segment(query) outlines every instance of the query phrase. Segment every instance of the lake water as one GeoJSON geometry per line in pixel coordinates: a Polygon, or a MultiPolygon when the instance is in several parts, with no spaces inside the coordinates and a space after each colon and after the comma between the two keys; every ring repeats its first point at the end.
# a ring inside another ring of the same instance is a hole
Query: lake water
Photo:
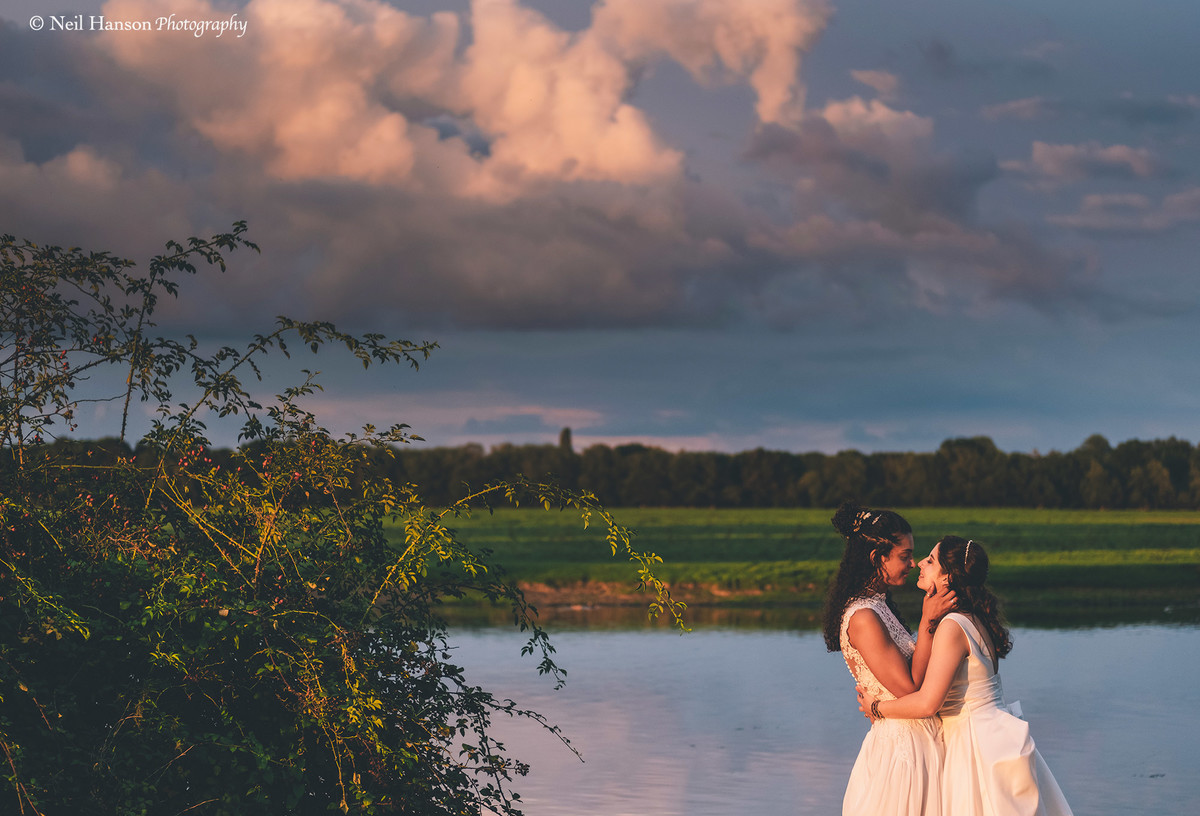
{"type": "MultiPolygon", "coordinates": [[[[514,756],[532,764],[530,775],[515,782],[527,816],[789,816],[800,814],[839,814],[845,783],[868,724],[857,709],[851,678],[840,655],[826,652],[819,632],[699,626],[686,636],[663,629],[551,631],[559,663],[570,672],[566,688],[554,692],[552,680],[537,675],[535,659],[520,656],[521,636],[510,628],[457,629],[456,656],[474,683],[540,712],[565,730],[584,762],[532,722],[503,720],[496,729],[514,756]]],[[[1008,701],[1020,700],[1035,741],[1079,816],[1173,816],[1200,812],[1200,626],[1151,625],[1069,630],[1013,629],[1014,651],[1000,666],[1008,701]]]]}

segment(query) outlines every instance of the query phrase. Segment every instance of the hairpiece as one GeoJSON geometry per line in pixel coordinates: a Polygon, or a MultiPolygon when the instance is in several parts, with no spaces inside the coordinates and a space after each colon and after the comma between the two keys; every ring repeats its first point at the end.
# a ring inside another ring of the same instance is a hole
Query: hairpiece
{"type": "Polygon", "coordinates": [[[967,542],[964,555],[964,565],[966,560],[969,555],[970,548],[973,541],[969,539],[967,542]]]}
{"type": "Polygon", "coordinates": [[[871,523],[872,519],[872,512],[864,509],[859,511],[855,518],[852,530],[857,533],[862,527],[865,524],[871,523]]]}

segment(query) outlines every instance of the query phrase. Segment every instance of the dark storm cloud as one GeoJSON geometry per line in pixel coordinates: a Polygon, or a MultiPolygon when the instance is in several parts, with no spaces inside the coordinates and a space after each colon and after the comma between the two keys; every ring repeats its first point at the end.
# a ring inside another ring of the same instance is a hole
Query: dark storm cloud
{"type": "Polygon", "coordinates": [[[873,218],[902,231],[919,229],[926,217],[932,215],[966,221],[973,214],[980,189],[998,175],[995,158],[985,154],[953,156],[911,151],[908,147],[889,144],[885,138],[863,146],[848,143],[825,118],[811,117],[796,130],[767,125],[757,133],[747,152],[748,158],[760,161],[783,161],[816,174],[822,182],[820,192],[841,201],[849,210],[862,217],[873,218]]]}
{"type": "Polygon", "coordinates": [[[850,175],[860,177],[877,184],[886,184],[893,173],[885,158],[873,156],[844,144],[839,140],[833,127],[822,117],[807,118],[798,128],[787,128],[776,125],[764,125],[755,134],[745,154],[746,158],[756,161],[770,160],[781,158],[795,165],[817,167],[832,165],[850,175]]]}
{"type": "MultiPolygon", "coordinates": [[[[797,258],[837,272],[829,277],[835,289],[880,296],[883,301],[923,304],[937,310],[967,307],[982,300],[1019,301],[1048,312],[1079,308],[1099,297],[1084,256],[1052,249],[1018,229],[979,226],[972,217],[980,190],[998,175],[995,160],[988,156],[964,157],[931,155],[880,141],[870,156],[842,144],[832,126],[816,120],[795,131],[764,127],[748,154],[757,160],[793,163],[798,170],[811,172],[821,181],[820,192],[824,199],[842,201],[842,211],[853,213],[856,219],[817,216],[792,231],[787,242],[797,258]]],[[[778,320],[803,293],[814,294],[826,288],[807,274],[779,283],[768,302],[778,320]]]]}
{"type": "Polygon", "coordinates": [[[91,70],[104,70],[87,48],[72,48],[69,39],[39,40],[22,26],[0,19],[0,109],[5,113],[0,119],[0,136],[16,140],[29,160],[42,162],[67,151],[83,140],[111,138],[117,131],[109,117],[97,108],[87,76],[91,70]]]}
{"type": "MultiPolygon", "coordinates": [[[[761,41],[785,57],[771,72],[738,68],[777,120],[760,122],[745,154],[752,171],[744,188],[724,189],[686,165],[685,152],[659,139],[632,93],[654,60],[669,54],[700,78],[715,65],[739,66],[739,51],[724,52],[723,26],[748,22],[737,10],[698,2],[690,36],[658,31],[652,11],[631,2],[607,4],[603,36],[565,33],[514,3],[492,3],[470,29],[451,20],[398,16],[369,4],[335,26],[321,58],[285,49],[294,35],[259,26],[246,44],[189,43],[190,52],[158,40],[37,38],[9,26],[0,29],[6,75],[0,98],[15,113],[0,126],[12,143],[0,150],[1,202],[8,229],[53,242],[90,244],[144,259],[170,238],[213,234],[244,218],[264,254],[240,257],[220,283],[198,283],[191,298],[169,307],[192,327],[235,324],[277,313],[388,324],[558,330],[729,325],[760,321],[786,329],[834,305],[861,303],[864,295],[923,310],[1012,300],[1048,310],[1097,301],[1087,261],[1010,227],[980,223],[980,195],[1000,174],[992,152],[939,146],[932,118],[854,96],[798,112],[797,55],[824,23],[825,12],[779,0],[773,5],[810,27],[790,41],[765,24],[761,41]],[[540,37],[537,53],[509,49],[514,32],[540,37]],[[754,202],[764,192],[787,192],[788,205],[769,209],[754,202]]],[[[1059,178],[1161,178],[1165,164],[1140,148],[1046,145],[1023,165],[1028,174],[1059,178]]],[[[941,77],[1020,75],[1025,60],[964,60],[946,38],[933,38],[923,50],[926,67],[941,77]]],[[[761,44],[752,39],[737,45],[749,61],[761,44]]]]}
{"type": "MultiPolygon", "coordinates": [[[[134,141],[179,156],[161,172],[142,166],[146,151],[105,150],[108,138],[80,148],[68,139],[47,158],[11,157],[7,204],[18,226],[44,240],[47,226],[65,242],[93,242],[142,260],[160,249],[164,239],[216,232],[243,218],[265,254],[238,257],[219,283],[197,283],[187,300],[167,307],[184,326],[212,331],[279,313],[390,325],[468,326],[512,329],[713,325],[765,317],[778,325],[783,313],[771,299],[774,278],[801,263],[836,277],[846,268],[881,269],[904,264],[903,249],[880,244],[863,267],[859,246],[827,244],[812,257],[755,237],[779,229],[725,192],[682,178],[647,186],[598,181],[545,179],[508,201],[480,200],[388,185],[368,185],[348,180],[272,179],[245,156],[179,137],[187,129],[163,92],[146,94],[135,114],[134,141]]],[[[889,144],[840,140],[821,118],[791,148],[797,159],[821,170],[823,191],[890,225],[971,209],[974,192],[991,175],[990,165],[935,159],[915,160],[889,155],[889,144]]],[[[107,91],[93,95],[90,106],[116,120],[125,113],[131,95],[112,92],[144,81],[92,56],[61,63],[59,86],[83,85],[80,65],[99,71],[86,80],[107,91]]],[[[461,139],[478,162],[490,158],[486,138],[471,121],[440,113],[425,119],[443,143],[461,139]]],[[[917,118],[889,111],[863,112],[850,106],[842,117],[883,115],[887,124],[911,125],[917,118]]],[[[26,75],[21,99],[39,104],[34,77],[26,75]]]]}
{"type": "Polygon", "coordinates": [[[6,113],[0,128],[0,134],[16,141],[22,149],[24,155],[34,162],[43,162],[68,151],[80,141],[83,134],[94,131],[96,123],[82,112],[50,101],[43,97],[37,96],[10,82],[2,82],[0,86],[0,109],[6,113]]]}
{"type": "Polygon", "coordinates": [[[218,314],[228,323],[240,323],[256,315],[284,312],[300,317],[324,317],[369,325],[466,326],[517,329],[565,329],[710,324],[734,318],[724,296],[740,280],[763,268],[761,253],[744,246],[748,215],[727,199],[688,184],[655,198],[596,184],[553,185],[541,196],[528,196],[505,206],[410,195],[402,191],[315,182],[265,185],[228,183],[209,192],[209,204],[232,216],[235,211],[250,219],[252,238],[263,247],[263,255],[240,257],[217,285],[189,303],[190,320],[211,323],[218,314]],[[647,211],[670,210],[671,229],[647,227],[647,211]],[[219,312],[209,307],[209,300],[222,302],[219,312]]]}

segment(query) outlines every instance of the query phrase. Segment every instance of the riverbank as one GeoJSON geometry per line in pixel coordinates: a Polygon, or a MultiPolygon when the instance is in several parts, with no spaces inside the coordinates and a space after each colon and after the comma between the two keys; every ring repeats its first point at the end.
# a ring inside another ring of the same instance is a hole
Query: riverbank
{"type": "MultiPolygon", "coordinates": [[[[1143,624],[1200,624],[1200,597],[1194,588],[1113,588],[1109,589],[1011,590],[999,593],[1004,613],[1010,625],[1030,627],[1061,627],[1143,624]]],[[[673,586],[673,596],[688,603],[686,614],[689,626],[706,625],[804,629],[820,628],[822,594],[767,591],[732,592],[716,586],[673,586]]],[[[588,581],[570,585],[519,584],[527,599],[538,609],[542,622],[623,627],[647,624],[647,597],[630,584],[588,581]]],[[[495,624],[511,619],[510,611],[481,599],[466,598],[444,608],[446,616],[456,621],[495,624]]],[[[913,587],[895,591],[897,605],[910,624],[920,618],[920,595],[913,587]]]]}
{"type": "MultiPolygon", "coordinates": [[[[1071,625],[1074,621],[1151,622],[1200,618],[1200,513],[1189,511],[1057,511],[1013,509],[902,509],[915,528],[919,557],[944,533],[964,534],[984,543],[993,562],[989,582],[1004,601],[1008,618],[1019,625],[1071,625]]],[[[843,542],[829,524],[830,509],[774,509],[746,510],[637,508],[614,511],[618,520],[635,531],[634,546],[664,558],[658,573],[695,616],[708,609],[783,609],[788,620],[816,620],[826,588],[840,557],[843,542]]],[[[454,521],[459,539],[491,556],[546,615],[560,615],[571,610],[644,607],[647,600],[630,581],[628,564],[611,558],[601,530],[585,529],[571,513],[508,509],[454,521]]],[[[895,593],[902,610],[915,619],[920,597],[915,591],[895,593]]]]}

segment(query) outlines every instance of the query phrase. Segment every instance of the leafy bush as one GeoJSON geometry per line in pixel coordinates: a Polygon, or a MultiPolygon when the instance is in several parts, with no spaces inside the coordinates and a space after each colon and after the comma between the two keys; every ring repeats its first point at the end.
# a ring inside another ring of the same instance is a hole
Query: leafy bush
{"type": "Polygon", "coordinates": [[[519,479],[492,484],[444,509],[425,505],[416,486],[367,475],[371,459],[416,439],[403,424],[335,439],[301,403],[318,385],[310,376],[263,409],[242,384],[267,352],[289,354],[288,345],[344,347],[364,364],[420,364],[435,346],[341,332],[329,324],[279,319],[273,332],[255,337],[246,347],[203,352],[195,339],[150,338],[155,306],[199,263],[224,267],[226,252],[254,247],[239,222],[230,233],[168,246],[141,277],[132,262],[109,255],[0,239],[0,427],[3,530],[0,551],[0,769],[22,814],[96,814],[519,813],[509,782],[527,770],[488,735],[496,716],[542,717],[475,686],[452,661],[438,601],[474,591],[508,606],[542,672],[564,678],[534,611],[488,556],[458,542],[451,520],[491,502],[531,503],[578,512],[584,524],[600,521],[612,553],[630,558],[651,595],[650,612],[680,616],[681,607],[652,572],[658,557],[633,550],[629,535],[593,497],[519,479]],[[122,438],[102,444],[47,444],[57,433],[79,430],[82,382],[116,366],[125,382],[106,398],[122,406],[122,438]],[[238,417],[244,443],[224,465],[210,458],[206,421],[238,417]],[[133,449],[123,439],[133,396],[158,407],[151,429],[133,449]],[[401,540],[384,535],[384,523],[404,526],[401,540]]]}

